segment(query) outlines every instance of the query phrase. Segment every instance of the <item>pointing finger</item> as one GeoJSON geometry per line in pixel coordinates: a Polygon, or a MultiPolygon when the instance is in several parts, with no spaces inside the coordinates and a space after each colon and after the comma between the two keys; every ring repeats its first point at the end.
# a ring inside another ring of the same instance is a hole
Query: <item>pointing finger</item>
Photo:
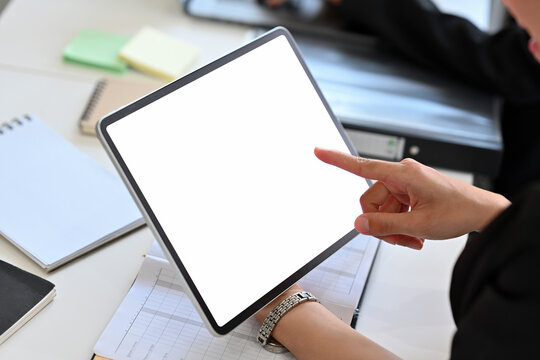
{"type": "Polygon", "coordinates": [[[401,164],[391,162],[369,159],[358,157],[338,151],[318,148],[315,148],[315,154],[321,161],[340,168],[362,177],[377,180],[384,180],[390,176],[395,174],[397,170],[401,169],[401,164]]]}

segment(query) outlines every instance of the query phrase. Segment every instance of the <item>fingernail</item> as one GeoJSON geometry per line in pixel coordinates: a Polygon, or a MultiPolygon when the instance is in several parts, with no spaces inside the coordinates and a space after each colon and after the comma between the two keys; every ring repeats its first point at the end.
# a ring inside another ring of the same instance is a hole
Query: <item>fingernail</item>
{"type": "Polygon", "coordinates": [[[421,250],[423,246],[424,245],[420,242],[413,242],[415,243],[411,243],[407,244],[407,248],[408,247],[415,250],[421,250]]]}
{"type": "Polygon", "coordinates": [[[355,226],[357,231],[363,234],[369,234],[369,223],[367,218],[365,217],[359,217],[356,222],[355,226]]]}

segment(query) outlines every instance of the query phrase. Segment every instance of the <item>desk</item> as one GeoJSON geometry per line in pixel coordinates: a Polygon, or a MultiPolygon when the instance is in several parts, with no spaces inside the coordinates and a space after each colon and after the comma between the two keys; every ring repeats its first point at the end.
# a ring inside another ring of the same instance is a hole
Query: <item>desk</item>
{"type": "MultiPolygon", "coordinates": [[[[244,41],[247,29],[239,26],[196,21],[184,16],[177,0],[96,0],[18,1],[12,0],[0,16],[0,120],[29,112],[36,114],[79,148],[112,170],[110,162],[96,139],[79,134],[77,122],[95,81],[104,72],[61,62],[61,50],[83,27],[91,27],[131,36],[143,25],[151,25],[199,46],[203,50],[195,67],[201,66],[241,45],[244,41]]],[[[6,241],[0,241],[0,258],[54,282],[58,292],[56,299],[0,347],[0,359],[88,359],[99,336],[127,292],[142,262],[141,254],[147,251],[153,240],[150,230],[143,228],[94,251],[48,274],[6,241]]],[[[464,243],[463,237],[453,241],[429,242],[421,253],[382,243],[367,287],[357,326],[358,330],[404,358],[417,359],[447,359],[454,327],[449,306],[448,293],[452,266],[464,243]]],[[[130,71],[124,77],[145,81],[143,75],[130,71]]],[[[473,178],[465,174],[451,173],[471,183],[473,178]]]]}

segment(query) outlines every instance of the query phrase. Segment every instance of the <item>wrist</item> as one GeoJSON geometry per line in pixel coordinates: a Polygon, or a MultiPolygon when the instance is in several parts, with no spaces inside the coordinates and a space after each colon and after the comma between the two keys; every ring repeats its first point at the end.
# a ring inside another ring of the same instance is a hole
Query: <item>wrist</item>
{"type": "Polygon", "coordinates": [[[481,215],[476,228],[476,231],[481,231],[485,229],[498,215],[511,205],[511,202],[502,195],[485,191],[485,193],[489,199],[483,202],[483,208],[479,212],[481,215]]]}
{"type": "Polygon", "coordinates": [[[264,320],[259,330],[257,341],[267,350],[273,353],[281,353],[289,350],[274,337],[274,330],[281,320],[300,305],[309,302],[320,302],[315,296],[308,292],[304,291],[299,291],[289,296],[272,309],[268,316],[264,320]]]}
{"type": "Polygon", "coordinates": [[[259,323],[262,324],[264,320],[272,310],[276,306],[284,300],[290,296],[294,294],[304,290],[297,284],[295,284],[289,288],[256,313],[254,316],[259,323]]]}

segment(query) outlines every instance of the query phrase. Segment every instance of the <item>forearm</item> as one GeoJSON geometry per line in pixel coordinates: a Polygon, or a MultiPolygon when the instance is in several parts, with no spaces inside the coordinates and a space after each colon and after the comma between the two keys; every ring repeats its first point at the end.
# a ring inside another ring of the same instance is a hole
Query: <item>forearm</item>
{"type": "MultiPolygon", "coordinates": [[[[305,302],[293,308],[283,315],[272,331],[272,336],[283,345],[300,360],[335,359],[398,359],[395,355],[362,335],[339,319],[318,302],[305,302]]],[[[255,315],[260,324],[272,309],[283,300],[301,289],[296,284],[255,315]]]]}
{"type": "Polygon", "coordinates": [[[274,329],[273,336],[292,352],[299,360],[306,359],[312,360],[321,359],[399,359],[395,355],[362,335],[339,319],[322,305],[315,302],[308,302],[293,309],[280,320],[274,329]]]}

